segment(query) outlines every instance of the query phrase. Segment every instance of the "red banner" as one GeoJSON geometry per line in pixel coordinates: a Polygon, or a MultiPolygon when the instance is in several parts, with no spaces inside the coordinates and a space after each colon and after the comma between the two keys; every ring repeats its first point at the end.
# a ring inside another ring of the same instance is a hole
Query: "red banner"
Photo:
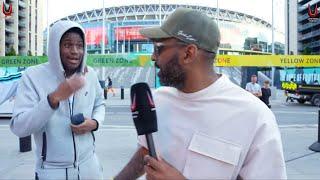
{"type": "MultiPolygon", "coordinates": [[[[86,42],[87,45],[98,45],[102,43],[102,29],[103,31],[102,27],[91,27],[89,28],[85,28],[86,42]]],[[[108,42],[108,39],[106,34],[105,36],[105,44],[109,43],[108,42]]],[[[106,28],[105,31],[105,35],[107,31],[107,30],[106,28]]]]}
{"type": "Polygon", "coordinates": [[[143,40],[147,39],[139,33],[139,30],[146,27],[136,26],[134,27],[121,27],[115,28],[115,39],[122,40],[143,40]]]}

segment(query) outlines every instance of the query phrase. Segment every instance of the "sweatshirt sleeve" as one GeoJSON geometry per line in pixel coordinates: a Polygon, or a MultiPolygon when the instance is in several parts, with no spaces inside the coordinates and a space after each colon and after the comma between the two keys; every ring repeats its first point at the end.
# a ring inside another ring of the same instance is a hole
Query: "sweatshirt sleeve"
{"type": "Polygon", "coordinates": [[[95,119],[98,123],[98,128],[104,122],[105,116],[105,103],[103,94],[103,90],[100,85],[97,77],[95,73],[95,78],[94,82],[95,82],[96,95],[94,105],[92,119],[95,119]]]}
{"type": "Polygon", "coordinates": [[[48,102],[47,98],[40,98],[32,81],[32,78],[28,76],[27,72],[25,72],[20,80],[17,91],[17,94],[15,98],[14,110],[13,111],[13,116],[11,120],[10,127],[11,131],[17,136],[22,137],[28,136],[39,130],[43,128],[54,112],[54,111],[50,106],[48,102]]]}

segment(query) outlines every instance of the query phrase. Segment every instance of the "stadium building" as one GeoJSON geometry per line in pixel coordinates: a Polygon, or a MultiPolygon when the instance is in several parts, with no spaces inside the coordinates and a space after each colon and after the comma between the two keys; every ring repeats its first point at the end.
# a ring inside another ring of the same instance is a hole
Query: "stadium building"
{"type": "MultiPolygon", "coordinates": [[[[240,54],[248,51],[252,51],[264,53],[271,53],[271,24],[261,19],[244,13],[223,9],[217,9],[216,7],[192,5],[170,4],[144,4],[140,5],[133,5],[113,7],[104,8],[106,12],[103,12],[103,8],[77,13],[61,19],[64,20],[69,20],[78,22],[82,24],[86,31],[87,37],[86,41],[88,46],[88,52],[94,54],[98,54],[102,53],[102,47],[103,38],[105,39],[105,53],[151,53],[153,49],[152,44],[145,38],[139,34],[139,29],[146,27],[159,26],[164,19],[178,7],[186,7],[199,10],[210,16],[213,20],[218,22],[222,36],[220,51],[221,54],[240,54]],[[105,27],[104,31],[105,35],[103,36],[103,23],[105,27]]],[[[283,34],[276,32],[275,47],[275,54],[284,54],[283,34]]]]}
{"type": "MultiPolygon", "coordinates": [[[[86,40],[88,53],[92,54],[113,53],[152,53],[153,49],[153,44],[147,39],[139,34],[139,30],[146,27],[159,26],[163,20],[178,7],[185,7],[199,10],[207,14],[212,20],[217,22],[221,32],[221,42],[219,54],[231,54],[235,55],[242,54],[271,54],[272,48],[272,35],[271,24],[264,20],[248,14],[214,7],[215,3],[208,5],[201,5],[170,4],[157,4],[159,1],[154,4],[127,5],[114,7],[108,7],[77,13],[63,18],[60,20],[70,20],[80,23],[85,28],[86,34],[86,40]]],[[[100,80],[105,80],[107,76],[111,76],[114,80],[114,86],[117,87],[123,86],[128,88],[133,83],[142,81],[147,82],[153,87],[155,83],[155,70],[149,67],[145,68],[117,68],[104,67],[100,68],[96,68],[100,80]]],[[[242,68],[235,67],[233,68],[217,68],[218,72],[229,75],[230,79],[237,84],[241,85],[242,68]]],[[[276,30],[275,35],[275,54],[284,54],[284,35],[276,30]]],[[[45,39],[44,45],[47,44],[45,39]]],[[[198,30],[201,31],[201,26],[198,30]]]]}

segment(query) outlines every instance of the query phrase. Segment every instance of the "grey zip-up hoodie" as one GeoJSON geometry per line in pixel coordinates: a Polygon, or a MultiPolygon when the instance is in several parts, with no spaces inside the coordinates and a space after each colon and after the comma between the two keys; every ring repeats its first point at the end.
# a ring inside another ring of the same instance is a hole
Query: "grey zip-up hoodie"
{"type": "MultiPolygon", "coordinates": [[[[94,144],[95,139],[93,132],[80,135],[73,134],[70,127],[71,122],[70,119],[71,116],[79,113],[83,113],[85,117],[97,120],[100,126],[105,118],[105,105],[103,95],[103,91],[99,84],[97,76],[92,68],[88,68],[88,72],[85,75],[85,86],[83,87],[74,94],[74,101],[69,103],[68,99],[60,102],[58,109],[52,109],[48,103],[47,96],[57,88],[59,84],[65,80],[64,69],[61,62],[60,53],[60,41],[64,33],[71,28],[76,27],[82,30],[84,35],[84,30],[79,24],[69,21],[61,21],[54,24],[50,30],[50,35],[48,51],[48,62],[46,63],[31,67],[26,70],[21,79],[18,88],[14,106],[13,117],[11,121],[10,127],[13,133],[20,137],[24,137],[33,134],[36,146],[36,156],[37,160],[36,169],[43,168],[61,168],[76,167],[94,154],[95,149],[94,144]]],[[[86,65],[86,48],[80,70],[83,73],[86,65]]]]}

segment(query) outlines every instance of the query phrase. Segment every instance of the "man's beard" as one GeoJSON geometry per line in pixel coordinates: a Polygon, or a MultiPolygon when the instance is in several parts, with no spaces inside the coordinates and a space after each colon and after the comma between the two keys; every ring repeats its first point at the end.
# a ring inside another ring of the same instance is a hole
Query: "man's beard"
{"type": "Polygon", "coordinates": [[[186,73],[184,69],[181,66],[178,61],[178,54],[176,53],[168,62],[168,63],[160,67],[156,64],[157,67],[161,69],[160,70],[158,74],[158,76],[160,80],[160,84],[163,86],[167,86],[174,87],[180,90],[180,89],[184,88],[186,77],[186,73]]]}

